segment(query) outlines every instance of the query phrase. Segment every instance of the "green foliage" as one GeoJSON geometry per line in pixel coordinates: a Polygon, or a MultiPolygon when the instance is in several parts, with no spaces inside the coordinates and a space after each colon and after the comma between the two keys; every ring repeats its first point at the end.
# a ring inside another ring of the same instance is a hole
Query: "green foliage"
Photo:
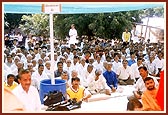
{"type": "MultiPolygon", "coordinates": [[[[81,35],[86,35],[90,37],[95,36],[100,37],[106,39],[112,39],[117,38],[121,39],[122,32],[124,31],[126,27],[127,27],[129,31],[130,31],[132,27],[132,23],[136,22],[139,23],[141,22],[141,18],[148,16],[154,16],[152,15],[159,16],[164,16],[164,8],[153,8],[155,9],[140,10],[136,11],[118,12],[107,13],[89,14],[60,14],[54,15],[54,25],[53,23],[54,29],[54,36],[58,39],[65,39],[69,32],[70,26],[71,24],[75,24],[78,34],[79,37],[83,36],[81,35]]],[[[31,15],[19,15],[16,20],[10,18],[14,15],[9,16],[5,16],[5,25],[14,28],[12,27],[17,27],[19,23],[19,28],[26,34],[40,35],[48,37],[49,35],[49,15],[47,14],[33,14],[31,15]],[[19,16],[23,16],[20,18],[21,20],[20,22],[19,17],[19,16]],[[17,21],[17,24],[13,24],[16,23],[17,21]]]]}
{"type": "Polygon", "coordinates": [[[130,30],[131,30],[132,22],[134,21],[138,22],[142,20],[139,19],[139,11],[132,11],[128,12],[122,12],[108,13],[90,14],[77,14],[71,15],[73,14],[67,15],[59,15],[55,16],[54,21],[54,25],[55,25],[54,29],[55,31],[55,35],[57,35],[62,39],[64,39],[67,35],[68,37],[68,32],[70,28],[70,26],[73,22],[76,26],[76,27],[79,36],[85,35],[90,36],[95,36],[107,39],[121,38],[122,33],[125,29],[126,27],[130,30]],[[136,18],[136,20],[132,20],[132,16],[136,18]]]}
{"type": "Polygon", "coordinates": [[[24,33],[29,34],[29,33],[33,35],[40,35],[48,37],[49,35],[49,16],[45,14],[31,14],[33,15],[30,15],[26,16],[28,15],[23,15],[21,20],[22,22],[23,23],[19,25],[19,29],[20,27],[21,29],[24,33]]]}
{"type": "Polygon", "coordinates": [[[4,16],[4,28],[7,29],[11,30],[18,27],[21,20],[21,17],[25,14],[17,14],[9,13],[5,13],[4,16]]]}

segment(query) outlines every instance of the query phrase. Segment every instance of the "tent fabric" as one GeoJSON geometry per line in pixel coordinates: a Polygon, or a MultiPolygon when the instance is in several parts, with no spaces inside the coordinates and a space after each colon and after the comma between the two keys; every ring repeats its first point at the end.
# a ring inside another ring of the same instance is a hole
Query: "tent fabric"
{"type": "MultiPolygon", "coordinates": [[[[73,2],[75,3],[68,3],[70,4],[64,3],[60,3],[61,5],[61,9],[62,9],[60,13],[56,13],[59,14],[74,14],[91,13],[108,13],[113,12],[126,11],[137,10],[150,8],[159,7],[163,7],[164,5],[165,4],[161,2],[156,4],[157,3],[133,3],[135,4],[129,3],[115,3],[109,2],[111,3],[104,3],[106,2],[99,4],[101,3],[92,3],[88,4],[84,3],[84,4],[73,2]]],[[[4,13],[17,13],[30,14],[43,13],[41,9],[42,9],[42,3],[32,3],[34,4],[27,3],[23,4],[17,3],[4,3],[4,13]]]]}

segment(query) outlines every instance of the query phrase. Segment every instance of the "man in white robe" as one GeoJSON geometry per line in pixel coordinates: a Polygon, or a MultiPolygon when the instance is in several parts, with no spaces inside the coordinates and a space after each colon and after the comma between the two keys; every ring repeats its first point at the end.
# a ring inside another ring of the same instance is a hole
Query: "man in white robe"
{"type": "Polygon", "coordinates": [[[77,38],[77,30],[75,29],[75,25],[73,23],[71,26],[71,30],[70,28],[69,33],[70,38],[69,41],[69,45],[72,44],[74,44],[74,46],[76,42],[77,44],[76,36],[77,38]]]}

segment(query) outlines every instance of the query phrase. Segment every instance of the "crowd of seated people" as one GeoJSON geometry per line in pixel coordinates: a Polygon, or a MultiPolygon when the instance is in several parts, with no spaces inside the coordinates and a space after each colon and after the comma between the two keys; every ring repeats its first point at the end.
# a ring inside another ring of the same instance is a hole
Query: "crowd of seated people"
{"type": "MultiPolygon", "coordinates": [[[[152,77],[155,83],[155,87],[158,87],[159,82],[160,72],[165,68],[164,61],[164,43],[157,43],[137,42],[133,43],[132,40],[123,45],[123,42],[119,40],[99,40],[98,38],[94,38],[91,42],[86,39],[82,39],[78,43],[69,45],[66,40],[54,40],[54,60],[51,60],[51,55],[52,55],[48,46],[50,42],[48,38],[42,38],[45,40],[41,40],[39,35],[36,37],[27,37],[25,43],[26,44],[19,45],[21,44],[17,39],[12,41],[12,44],[5,44],[3,49],[4,53],[3,68],[3,76],[4,86],[8,87],[12,90],[20,84],[20,80],[19,73],[26,69],[30,71],[31,77],[31,86],[34,86],[39,92],[40,88],[40,81],[53,78],[66,80],[67,86],[67,91],[69,98],[74,97],[74,95],[71,90],[73,90],[76,92],[80,91],[81,92],[85,91],[84,95],[79,94],[80,98],[77,100],[86,100],[96,93],[103,93],[109,95],[116,92],[118,86],[123,85],[125,86],[130,85],[135,86],[135,90],[133,94],[133,97],[144,100],[143,97],[143,93],[146,89],[144,80],[148,77],[152,77]],[[51,70],[51,69],[51,63],[54,63],[54,77],[51,70]]],[[[128,100],[132,98],[130,96],[128,100]]]]}

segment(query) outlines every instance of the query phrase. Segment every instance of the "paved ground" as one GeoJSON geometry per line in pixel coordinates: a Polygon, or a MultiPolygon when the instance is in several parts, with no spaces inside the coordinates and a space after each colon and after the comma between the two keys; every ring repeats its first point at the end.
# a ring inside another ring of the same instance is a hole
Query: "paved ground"
{"type": "MultiPolygon", "coordinates": [[[[81,108],[69,111],[61,111],[67,113],[71,112],[73,113],[77,112],[82,113],[96,113],[94,112],[103,113],[119,113],[126,112],[128,99],[127,100],[127,96],[129,96],[133,94],[132,92],[134,89],[135,88],[131,85],[127,85],[129,86],[119,86],[116,92],[111,94],[111,96],[103,94],[99,94],[93,95],[92,96],[89,100],[88,102],[83,102],[81,106],[81,108]]],[[[53,112],[55,113],[59,111],[51,111],[49,112],[53,112]]]]}
{"type": "Polygon", "coordinates": [[[105,95],[106,94],[101,94],[93,95],[89,100],[89,102],[83,102],[81,108],[79,109],[73,110],[73,112],[100,112],[98,113],[102,112],[102,113],[106,112],[110,113],[117,112],[125,112],[127,108],[127,103],[128,101],[127,96],[128,96],[132,95],[132,91],[134,90],[133,86],[119,86],[119,87],[117,91],[117,92],[111,94],[111,96],[105,95]]]}

